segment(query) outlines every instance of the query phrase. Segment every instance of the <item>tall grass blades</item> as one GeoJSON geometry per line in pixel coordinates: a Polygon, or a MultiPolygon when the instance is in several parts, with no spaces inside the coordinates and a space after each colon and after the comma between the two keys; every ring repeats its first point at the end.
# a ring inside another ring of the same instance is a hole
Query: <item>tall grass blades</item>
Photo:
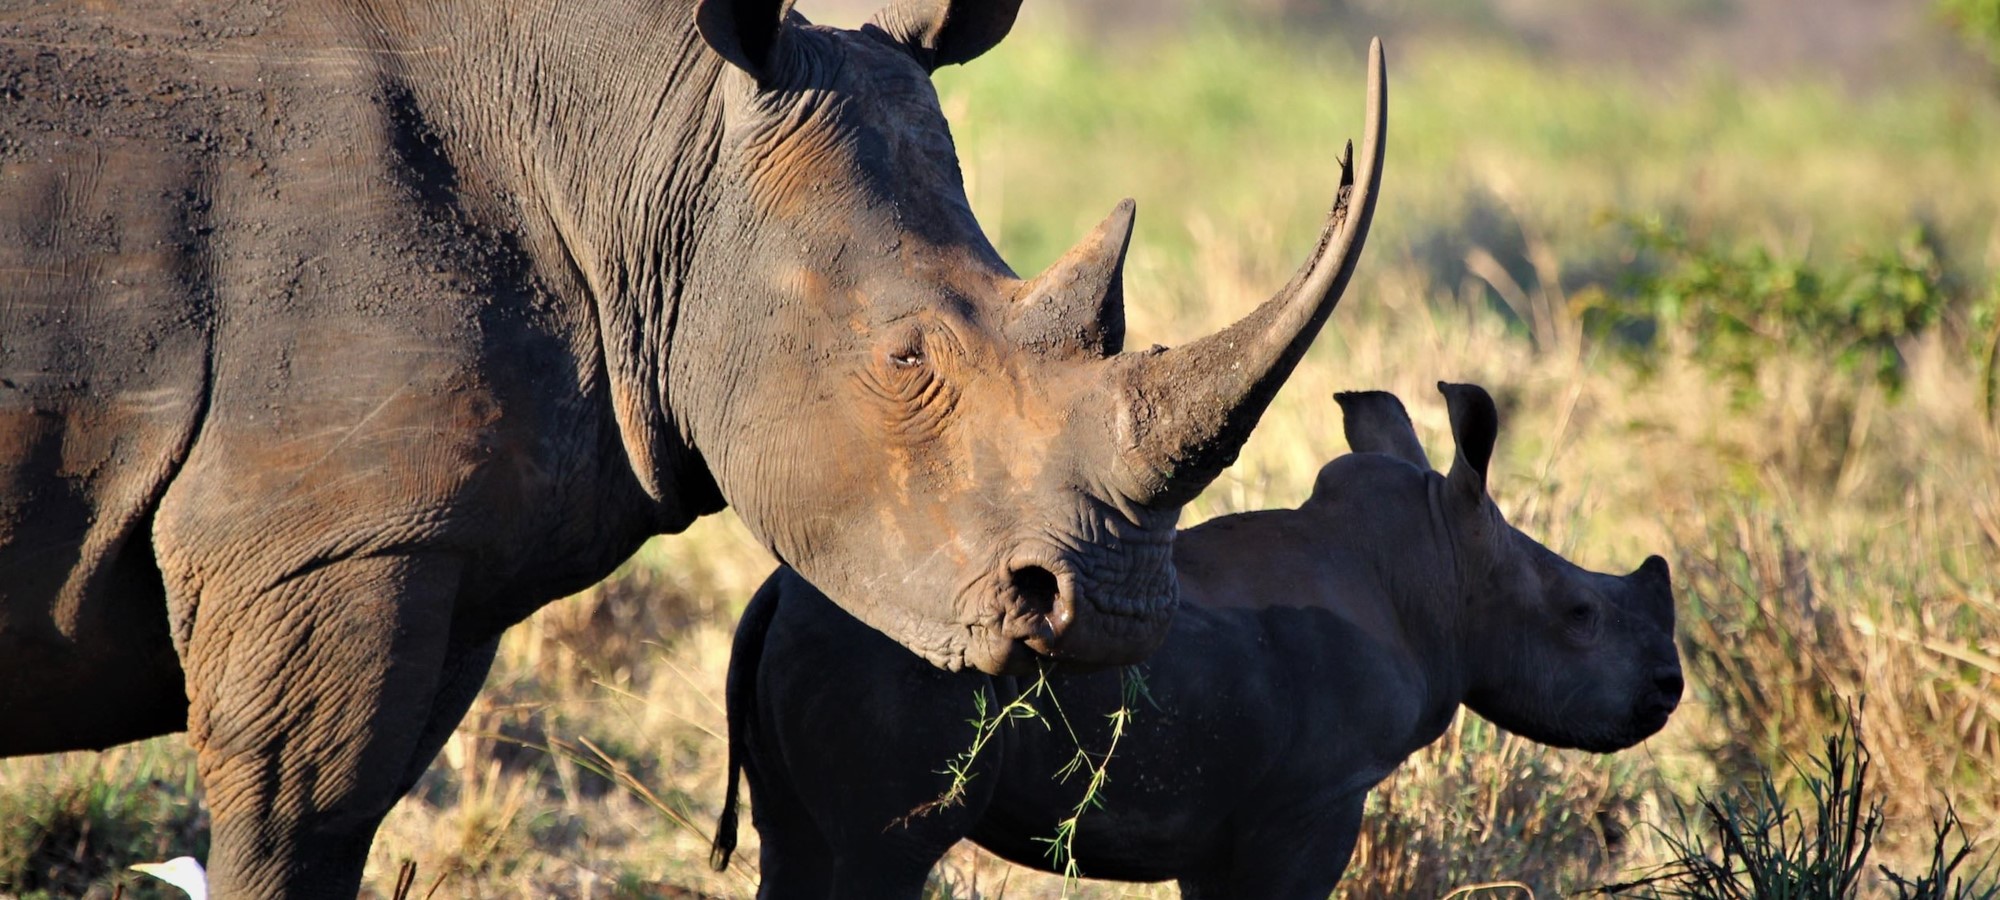
{"type": "Polygon", "coordinates": [[[1770,511],[1737,506],[1680,544],[1685,663],[1701,709],[1718,723],[1707,749],[1723,779],[1744,779],[1815,751],[1805,740],[1837,730],[1845,712],[1839,697],[1866,695],[1876,724],[1874,764],[1880,766],[1892,814],[1916,816],[1939,796],[1960,798],[1961,808],[1990,831],[2000,799],[1991,789],[2000,773],[2000,603],[1995,600],[1992,570],[1958,569],[1948,556],[1924,552],[1922,541],[1952,540],[1933,533],[1880,533],[1814,545],[1770,511]]]}
{"type": "MultiPolygon", "coordinates": [[[[1441,898],[1469,888],[1501,882],[1516,886],[1513,892],[1549,899],[1596,883],[1627,862],[1631,833],[1647,813],[1649,781],[1631,759],[1556,750],[1507,733],[1469,713],[1463,711],[1441,739],[1410,758],[1369,796],[1362,835],[1339,891],[1343,900],[1396,900],[1413,897],[1441,898]]],[[[1496,886],[1476,896],[1511,896],[1496,886]]]]}
{"type": "Polygon", "coordinates": [[[1990,898],[2000,894],[2000,883],[1985,879],[1985,865],[1963,874],[1962,867],[1972,853],[1953,808],[1948,804],[1934,830],[1928,867],[1909,877],[1872,860],[1887,825],[1882,798],[1870,790],[1871,753],[1863,737],[1858,715],[1851,714],[1808,763],[1793,767],[1791,787],[1782,786],[1765,770],[1753,783],[1714,794],[1698,793],[1693,809],[1679,807],[1677,819],[1662,830],[1674,858],[1636,881],[1602,887],[1600,893],[1681,900],[1834,900],[1887,894],[1885,882],[1897,898],[1990,898]]]}

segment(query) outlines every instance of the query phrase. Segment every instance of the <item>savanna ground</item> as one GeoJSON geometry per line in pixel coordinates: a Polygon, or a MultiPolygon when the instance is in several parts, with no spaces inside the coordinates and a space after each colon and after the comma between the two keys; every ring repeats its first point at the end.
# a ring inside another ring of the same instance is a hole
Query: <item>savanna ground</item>
{"type": "MultiPolygon", "coordinates": [[[[2000,289],[2000,80],[1929,76],[1856,90],[1802,73],[1750,81],[1719,74],[1643,75],[1569,64],[1462,35],[1390,45],[1392,123],[1384,200],[1355,286],[1236,464],[1183,519],[1298,503],[1320,464],[1344,450],[1333,391],[1385,387],[1403,396],[1433,454],[1451,449],[1437,379],[1482,382],[1503,404],[1493,493],[1518,526],[1586,566],[1624,572],[1655,551],[1673,562],[1689,691],[1681,710],[1658,737],[1611,758],[1535,747],[1468,716],[1381,787],[1344,897],[1557,896],[1645,872],[1675,856],[1674,841],[1709,834],[1692,805],[1775,773],[1779,796],[1800,800],[1812,757],[1863,697],[1873,796],[1886,804],[1875,859],[1907,872],[1927,864],[1934,820],[1952,803],[1979,860],[2000,840],[2000,433],[1994,428],[2000,289]]],[[[707,840],[723,790],[722,679],[734,617],[773,562],[726,513],[650,546],[605,585],[552,606],[509,634],[485,693],[416,793],[396,810],[377,839],[368,884],[386,897],[404,860],[415,861],[421,897],[747,897],[755,881],[755,832],[729,873],[707,871],[707,840]]],[[[1132,342],[1178,343],[1236,318],[1289,277],[1329,200],[1339,141],[1360,134],[1361,40],[1216,25],[1104,45],[1042,14],[987,59],[939,77],[976,210],[1011,261],[1038,270],[1127,194],[1142,210],[1127,275],[1132,342]]],[[[162,896],[120,867],[205,850],[204,817],[188,751],[174,737],[92,754],[0,761],[0,896],[162,896]]],[[[937,897],[1055,897],[1065,886],[961,847],[938,873],[937,897]]],[[[1073,897],[1167,897],[1171,887],[1082,883],[1073,897]]],[[[1894,893],[1870,866],[1861,892],[1894,893]]]]}

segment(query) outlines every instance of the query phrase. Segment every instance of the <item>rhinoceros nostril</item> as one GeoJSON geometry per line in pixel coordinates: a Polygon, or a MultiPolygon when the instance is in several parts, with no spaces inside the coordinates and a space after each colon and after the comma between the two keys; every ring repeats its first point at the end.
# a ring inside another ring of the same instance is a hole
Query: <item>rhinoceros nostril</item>
{"type": "Polygon", "coordinates": [[[1036,618],[1035,629],[1043,640],[1056,640],[1069,623],[1069,611],[1062,603],[1061,582],[1054,573],[1039,565],[1024,565],[1009,572],[1010,586],[1027,612],[1036,618]]]}
{"type": "Polygon", "coordinates": [[[1011,570],[1010,575],[1011,586],[1019,597],[1038,613],[1047,614],[1053,611],[1056,599],[1060,592],[1059,580],[1052,572],[1040,566],[1030,565],[1011,570]]]}
{"type": "Polygon", "coordinates": [[[1670,708],[1676,705],[1683,692],[1685,686],[1681,672],[1677,669],[1673,669],[1657,674],[1655,680],[1655,686],[1665,702],[1670,708]]]}
{"type": "Polygon", "coordinates": [[[1008,573],[1008,580],[1014,587],[1014,595],[1033,612],[1047,616],[1052,612],[1056,612],[1056,598],[1062,595],[1062,582],[1056,579],[1056,574],[1039,566],[1023,566],[1008,573]]]}

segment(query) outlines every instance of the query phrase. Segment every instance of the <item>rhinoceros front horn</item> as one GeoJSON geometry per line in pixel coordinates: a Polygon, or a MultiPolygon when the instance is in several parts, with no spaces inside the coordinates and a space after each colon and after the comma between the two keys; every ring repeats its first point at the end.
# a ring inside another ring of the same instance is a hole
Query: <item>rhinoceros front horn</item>
{"type": "Polygon", "coordinates": [[[1135,215],[1135,203],[1129,198],[1121,202],[1094,231],[1041,274],[1020,287],[1008,327],[1014,338],[1023,346],[1045,354],[1060,357],[1084,356],[1102,358],[1117,354],[1122,348],[1125,326],[1122,273],[1135,215]]]}
{"type": "Polygon", "coordinates": [[[1153,505],[1182,504],[1197,494],[1232,462],[1255,425],[1335,307],[1354,270],[1371,221],[1379,191],[1386,120],[1386,91],[1383,53],[1379,39],[1370,46],[1366,116],[1358,182],[1352,167],[1352,144],[1343,153],[1341,188],[1312,255],[1284,288],[1244,318],[1225,329],[1184,346],[1131,357],[1133,364],[1120,368],[1131,416],[1127,429],[1128,451],[1139,476],[1140,500],[1153,505]]]}

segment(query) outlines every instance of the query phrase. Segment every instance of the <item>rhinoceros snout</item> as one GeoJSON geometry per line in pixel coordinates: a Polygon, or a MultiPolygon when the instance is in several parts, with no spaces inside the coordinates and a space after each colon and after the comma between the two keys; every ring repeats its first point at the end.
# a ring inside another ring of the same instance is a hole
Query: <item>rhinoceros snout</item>
{"type": "Polygon", "coordinates": [[[1654,684],[1659,696],[1659,702],[1670,711],[1677,706],[1684,689],[1684,681],[1679,665],[1664,668],[1655,674],[1654,684]]]}
{"type": "Polygon", "coordinates": [[[1034,671],[1038,659],[1055,660],[1074,667],[1113,667],[1141,661],[1164,639],[1178,596],[1170,565],[1162,558],[1159,572],[1142,578],[1122,571],[1117,579],[1093,579],[1071,555],[1054,548],[1022,550],[1009,560],[989,583],[995,593],[991,615],[997,626],[987,631],[988,639],[965,662],[990,674],[1025,674],[1034,671]]]}
{"type": "Polygon", "coordinates": [[[1177,582],[1163,572],[1162,577],[1143,579],[1123,591],[1097,586],[1088,579],[1071,577],[1060,578],[1061,589],[1049,618],[1052,627],[1049,641],[1029,641],[1029,648],[1040,654],[1075,666],[1111,667],[1143,662],[1164,639],[1178,602],[1177,582]]]}
{"type": "Polygon", "coordinates": [[[1652,691],[1642,702],[1638,718],[1643,725],[1654,731],[1663,726],[1672,713],[1677,709],[1685,688],[1683,675],[1678,665],[1660,668],[1653,675],[1651,685],[1652,691]]]}

